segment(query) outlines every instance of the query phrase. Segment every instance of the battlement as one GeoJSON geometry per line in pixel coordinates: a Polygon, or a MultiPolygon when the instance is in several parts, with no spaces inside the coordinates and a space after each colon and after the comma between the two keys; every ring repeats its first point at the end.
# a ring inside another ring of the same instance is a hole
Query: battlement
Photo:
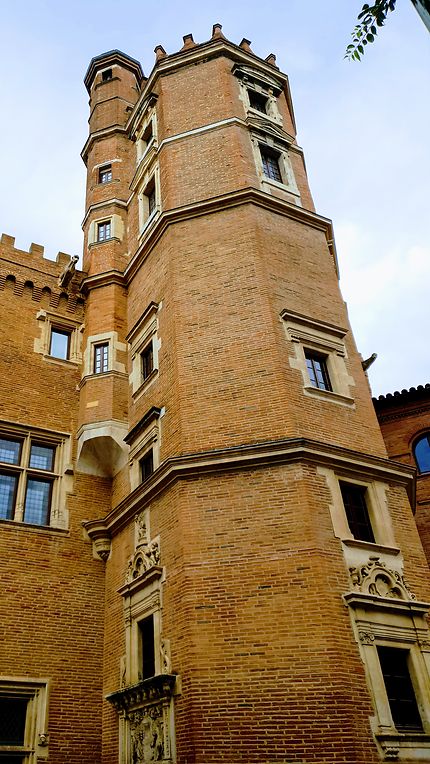
{"type": "Polygon", "coordinates": [[[13,253],[13,259],[23,258],[23,265],[29,265],[29,260],[43,262],[44,272],[48,265],[52,265],[52,275],[58,275],[60,271],[66,267],[72,261],[72,256],[60,251],[58,252],[55,260],[44,257],[44,246],[36,243],[31,243],[28,251],[19,249],[15,247],[15,237],[2,233],[0,239],[0,255],[1,259],[9,259],[7,256],[9,252],[13,253]]]}

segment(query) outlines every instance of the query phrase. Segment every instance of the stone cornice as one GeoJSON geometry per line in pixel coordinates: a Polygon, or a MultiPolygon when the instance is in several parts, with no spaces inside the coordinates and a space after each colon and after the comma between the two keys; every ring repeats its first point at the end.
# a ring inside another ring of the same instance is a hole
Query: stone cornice
{"type": "Polygon", "coordinates": [[[192,453],[170,458],[163,462],[148,479],[131,493],[104,518],[86,522],[85,527],[91,538],[102,531],[110,536],[114,534],[129,521],[131,517],[177,480],[220,471],[240,470],[298,462],[303,462],[330,466],[349,475],[357,474],[361,478],[370,478],[386,481],[390,481],[407,488],[412,507],[415,503],[414,468],[379,457],[375,457],[335,446],[303,438],[295,438],[243,445],[197,453],[192,453]]]}
{"type": "Polygon", "coordinates": [[[112,197],[108,199],[101,202],[96,203],[89,206],[82,221],[81,226],[83,229],[92,212],[111,206],[116,206],[121,207],[127,209],[128,201],[126,200],[122,200],[116,197],[112,197]]]}
{"type": "Polygon", "coordinates": [[[87,277],[82,281],[81,288],[83,294],[86,294],[93,289],[108,286],[115,284],[126,288],[126,283],[123,272],[116,270],[111,270],[103,273],[87,277]]]}
{"type": "Polygon", "coordinates": [[[206,60],[224,55],[237,63],[242,64],[266,73],[271,80],[275,79],[279,84],[280,90],[284,90],[294,126],[296,130],[295,120],[288,76],[273,65],[238,46],[224,38],[217,38],[197,45],[187,50],[183,50],[173,54],[168,55],[157,61],[146,82],[141,95],[127,123],[127,130],[134,130],[139,119],[144,103],[150,92],[154,90],[158,77],[169,74],[171,70],[176,71],[180,68],[198,63],[201,59],[206,60]]]}
{"type": "Polygon", "coordinates": [[[334,245],[332,221],[304,208],[278,198],[252,187],[246,187],[232,192],[184,206],[162,212],[145,240],[138,249],[125,270],[125,276],[128,283],[132,280],[144,260],[166,230],[169,225],[184,221],[195,217],[204,216],[223,210],[247,204],[254,204],[268,210],[317,229],[325,233],[336,271],[338,276],[338,265],[334,245]]]}
{"type": "Polygon", "coordinates": [[[173,695],[177,678],[176,674],[160,674],[144,680],[134,685],[122,688],[106,696],[106,700],[112,704],[117,711],[127,711],[131,708],[144,705],[146,703],[153,703],[164,699],[169,698],[173,695]]]}

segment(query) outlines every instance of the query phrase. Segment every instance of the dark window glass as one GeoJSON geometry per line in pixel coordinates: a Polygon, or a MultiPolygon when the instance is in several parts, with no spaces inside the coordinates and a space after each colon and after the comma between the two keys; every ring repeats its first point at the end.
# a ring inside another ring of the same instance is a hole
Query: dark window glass
{"type": "Polygon", "coordinates": [[[109,343],[102,343],[94,346],[94,374],[106,372],[108,371],[108,363],[109,343]]]}
{"type": "Polygon", "coordinates": [[[28,477],[27,484],[24,511],[24,522],[40,525],[49,525],[49,517],[51,494],[52,485],[51,481],[43,480],[28,477]]]}
{"type": "Polygon", "coordinates": [[[152,372],[154,367],[153,362],[153,346],[152,342],[143,350],[141,354],[142,372],[142,377],[144,381],[149,377],[152,372]]]}
{"type": "Polygon", "coordinates": [[[146,128],[142,136],[142,140],[146,142],[147,146],[153,138],[153,134],[152,121],[151,121],[146,128]]]}
{"type": "Polygon", "coordinates": [[[394,724],[399,731],[411,730],[416,731],[423,731],[422,723],[408,666],[408,650],[399,648],[378,646],[377,649],[391,712],[394,724]]]}
{"type": "MultiPolygon", "coordinates": [[[[25,726],[28,700],[20,698],[4,697],[0,699],[0,746],[15,746],[24,745],[25,726]]],[[[10,759],[15,762],[20,759],[10,759]]],[[[0,758],[2,764],[4,759],[0,758]]]]}
{"type": "Polygon", "coordinates": [[[366,502],[366,487],[345,482],[340,482],[340,487],[344,506],[348,524],[354,539],[370,542],[374,542],[375,540],[366,502]]]}
{"type": "Polygon", "coordinates": [[[263,113],[267,113],[267,98],[261,94],[251,90],[248,93],[250,105],[253,108],[263,113]]]}
{"type": "Polygon", "coordinates": [[[152,449],[140,460],[141,480],[143,482],[148,479],[151,474],[152,474],[154,470],[153,461],[153,453],[152,449]]]}
{"type": "Polygon", "coordinates": [[[312,386],[321,389],[331,391],[332,389],[327,367],[326,357],[310,351],[305,351],[306,364],[310,380],[312,386]]]}
{"type": "Polygon", "coordinates": [[[111,165],[106,165],[106,166],[99,168],[99,183],[102,184],[112,181],[112,169],[111,165]]]}
{"type": "Polygon", "coordinates": [[[17,487],[18,477],[14,475],[0,474],[0,519],[13,519],[15,499],[17,487]]]}
{"type": "Polygon", "coordinates": [[[65,360],[69,359],[70,338],[70,334],[69,332],[56,329],[51,329],[50,351],[50,355],[57,358],[65,360]]]}
{"type": "Polygon", "coordinates": [[[21,441],[16,441],[3,438],[0,438],[0,462],[11,464],[19,464],[20,460],[21,448],[21,441]]]}
{"type": "Polygon", "coordinates": [[[417,464],[418,470],[421,473],[430,472],[430,434],[428,433],[423,436],[415,443],[414,450],[415,459],[417,464]]]}
{"type": "Polygon", "coordinates": [[[141,679],[149,678],[155,674],[155,658],[154,635],[154,616],[150,615],[138,623],[139,629],[141,653],[141,679]]]}
{"type": "Polygon", "coordinates": [[[55,448],[51,446],[46,446],[34,443],[32,443],[31,446],[29,465],[30,468],[52,471],[53,470],[54,460],[55,448]]]}
{"type": "Polygon", "coordinates": [[[261,155],[264,175],[269,178],[276,181],[282,183],[282,178],[279,165],[279,155],[275,152],[269,151],[271,150],[260,148],[261,155]]]}
{"type": "Polygon", "coordinates": [[[107,69],[102,72],[102,81],[104,82],[108,81],[112,79],[112,69],[107,69]]]}
{"type": "Polygon", "coordinates": [[[99,223],[97,229],[97,241],[102,242],[107,240],[111,238],[111,223],[112,222],[108,221],[103,223],[99,223]]]}

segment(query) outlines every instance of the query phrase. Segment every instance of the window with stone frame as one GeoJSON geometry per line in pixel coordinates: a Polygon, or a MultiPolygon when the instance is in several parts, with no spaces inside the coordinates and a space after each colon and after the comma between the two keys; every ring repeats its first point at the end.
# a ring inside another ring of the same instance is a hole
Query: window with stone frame
{"type": "Polygon", "coordinates": [[[264,176],[279,183],[283,183],[283,179],[280,164],[280,153],[266,146],[260,145],[260,151],[261,159],[264,176]]]}
{"type": "Polygon", "coordinates": [[[403,648],[389,646],[377,645],[377,651],[393,722],[398,732],[423,732],[423,725],[413,684],[409,665],[410,651],[403,648]]]}
{"type": "Polygon", "coordinates": [[[100,343],[94,344],[93,355],[93,370],[94,374],[106,373],[109,369],[109,343],[107,342],[100,343]]]}
{"type": "Polygon", "coordinates": [[[39,310],[36,316],[39,330],[39,336],[34,339],[34,351],[43,355],[45,360],[51,363],[70,364],[79,364],[82,359],[82,354],[81,349],[82,341],[83,325],[81,321],[75,320],[69,316],[64,316],[53,311],[39,310]]]}
{"type": "Polygon", "coordinates": [[[130,346],[132,369],[130,376],[130,382],[132,389],[132,393],[134,397],[141,394],[156,377],[158,373],[158,352],[161,345],[161,341],[158,336],[158,316],[159,304],[151,302],[147,307],[141,316],[127,336],[130,346]]]}
{"type": "Polygon", "coordinates": [[[99,222],[97,224],[97,242],[100,243],[107,241],[111,238],[111,223],[110,219],[105,221],[99,222]]]}
{"type": "Polygon", "coordinates": [[[305,348],[304,353],[308,372],[311,385],[321,390],[332,391],[332,388],[329,374],[327,366],[327,356],[305,348]]]}
{"type": "Polygon", "coordinates": [[[106,184],[112,182],[112,164],[108,163],[110,164],[106,164],[99,168],[98,173],[98,184],[106,184]]]}
{"type": "Polygon", "coordinates": [[[354,539],[374,543],[375,538],[370,518],[367,501],[367,496],[368,490],[366,486],[356,484],[349,482],[339,481],[342,499],[348,524],[354,539]]]}
{"type": "Polygon", "coordinates": [[[49,355],[55,358],[65,360],[69,360],[70,356],[71,338],[71,331],[59,328],[54,325],[51,328],[50,338],[49,355]]]}
{"type": "Polygon", "coordinates": [[[0,433],[0,520],[12,521],[39,526],[66,527],[64,471],[66,466],[65,461],[70,451],[70,438],[39,430],[28,430],[13,425],[8,427],[3,427],[0,433]]]}
{"type": "Polygon", "coordinates": [[[7,764],[36,764],[48,758],[48,744],[49,740],[46,728],[47,706],[47,683],[39,680],[0,678],[0,762],[7,764]]]}

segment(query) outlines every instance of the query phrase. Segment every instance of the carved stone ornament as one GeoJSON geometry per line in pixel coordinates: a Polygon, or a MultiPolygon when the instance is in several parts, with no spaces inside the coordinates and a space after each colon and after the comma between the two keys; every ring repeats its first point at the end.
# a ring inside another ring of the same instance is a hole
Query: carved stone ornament
{"type": "Polygon", "coordinates": [[[170,674],[171,672],[170,644],[170,640],[163,638],[160,641],[160,660],[161,670],[163,674],[170,674]]]}
{"type": "Polygon", "coordinates": [[[400,748],[398,746],[394,745],[382,744],[383,756],[384,754],[384,760],[398,760],[400,752],[400,748]]]}
{"type": "Polygon", "coordinates": [[[129,561],[126,576],[126,583],[130,583],[140,576],[152,567],[160,564],[160,557],[159,542],[155,539],[147,545],[138,547],[134,555],[129,561]]]}
{"type": "Polygon", "coordinates": [[[360,642],[364,645],[373,645],[375,640],[375,637],[371,632],[359,631],[359,638],[360,642]]]}
{"type": "Polygon", "coordinates": [[[167,700],[171,698],[173,694],[176,682],[176,675],[170,674],[160,674],[133,685],[118,690],[106,696],[106,700],[111,703],[118,712],[130,712],[140,706],[147,704],[153,704],[163,700],[167,700]]]}
{"type": "Polygon", "coordinates": [[[149,541],[148,535],[148,531],[146,523],[146,512],[143,511],[135,516],[136,534],[136,548],[139,548],[140,546],[147,545],[149,541]]]}
{"type": "Polygon", "coordinates": [[[160,704],[137,709],[129,713],[128,718],[130,731],[131,747],[131,761],[135,764],[146,764],[149,762],[161,762],[165,760],[164,739],[163,706],[160,704]]]}
{"type": "Polygon", "coordinates": [[[405,601],[415,599],[415,597],[409,589],[405,579],[398,571],[388,569],[385,562],[381,561],[378,557],[370,557],[367,563],[355,568],[350,566],[349,573],[354,589],[362,593],[387,598],[397,599],[405,601]]]}

